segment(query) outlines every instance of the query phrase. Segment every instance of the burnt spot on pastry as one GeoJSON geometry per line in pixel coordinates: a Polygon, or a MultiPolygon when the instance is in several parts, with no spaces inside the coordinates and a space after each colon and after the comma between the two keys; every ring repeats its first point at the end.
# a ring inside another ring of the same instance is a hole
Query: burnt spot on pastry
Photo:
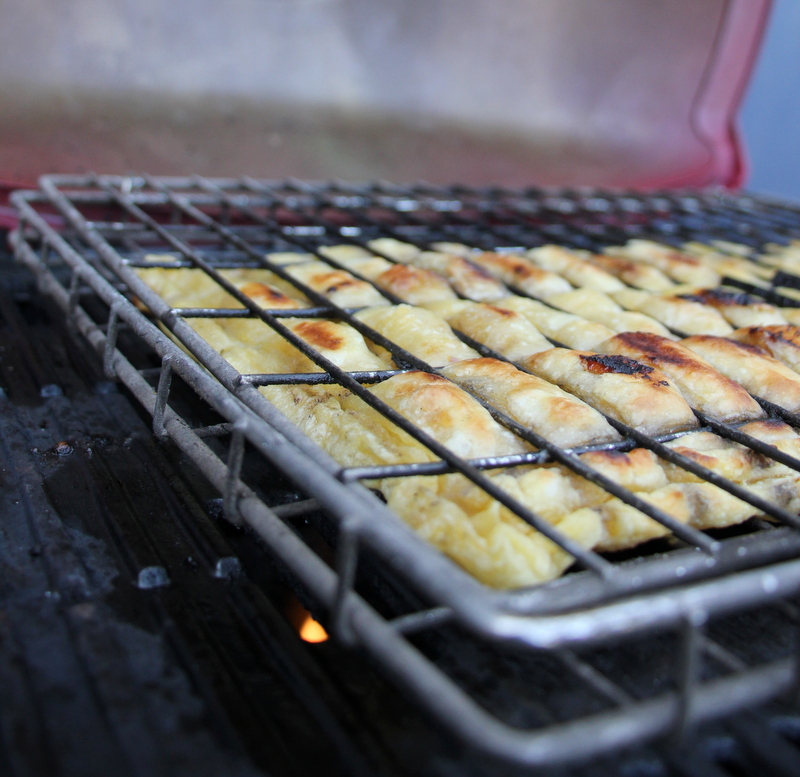
{"type": "Polygon", "coordinates": [[[611,373],[627,375],[637,375],[649,378],[654,368],[627,357],[618,355],[580,355],[580,359],[585,370],[596,375],[611,373]]]}
{"type": "Polygon", "coordinates": [[[487,304],[485,307],[495,313],[501,317],[506,318],[515,318],[518,314],[513,311],[487,304]]]}
{"type": "Polygon", "coordinates": [[[746,448],[744,453],[747,464],[755,470],[760,469],[767,469],[774,466],[775,462],[771,459],[763,454],[748,448],[746,448]]]}
{"type": "Polygon", "coordinates": [[[485,280],[495,280],[493,276],[484,268],[474,264],[460,257],[457,257],[464,266],[468,268],[471,274],[478,278],[485,280]]]}
{"type": "Polygon", "coordinates": [[[641,271],[641,265],[635,262],[615,256],[601,255],[593,255],[591,261],[607,269],[611,269],[621,273],[636,273],[641,271]]]}
{"type": "Polygon", "coordinates": [[[345,343],[344,338],[336,332],[331,323],[326,321],[304,321],[293,328],[296,333],[305,340],[308,344],[317,349],[336,350],[342,347],[345,343]]]}
{"type": "Polygon", "coordinates": [[[768,356],[769,354],[762,348],[756,345],[730,340],[728,341],[735,343],[738,347],[755,355],[762,356],[768,356]]]}
{"type": "Polygon", "coordinates": [[[680,295],[678,298],[718,307],[723,307],[733,305],[744,305],[762,304],[763,300],[744,292],[736,292],[729,290],[718,288],[701,290],[694,294],[680,295]]]}
{"type": "Polygon", "coordinates": [[[298,303],[279,290],[264,283],[254,282],[249,282],[241,287],[241,292],[263,305],[267,307],[282,307],[286,306],[293,307],[298,303]]]}
{"type": "Polygon", "coordinates": [[[692,343],[711,345],[715,345],[726,348],[733,345],[740,349],[756,356],[765,357],[770,355],[764,349],[758,346],[745,343],[729,338],[725,338],[712,335],[692,335],[681,342],[691,348],[692,343]]]}
{"type": "Polygon", "coordinates": [[[322,293],[331,294],[341,290],[360,285],[362,282],[350,276],[343,272],[317,273],[310,280],[312,285],[318,288],[322,293]]]}
{"type": "Polygon", "coordinates": [[[753,344],[760,342],[783,343],[791,345],[796,347],[800,346],[800,328],[792,325],[770,325],[768,326],[756,326],[748,327],[741,331],[742,335],[746,338],[746,342],[753,344]]]}
{"type": "Polygon", "coordinates": [[[684,354],[682,350],[673,346],[672,342],[659,335],[645,332],[624,332],[614,336],[616,340],[628,347],[642,353],[647,360],[656,363],[678,365],[688,367],[696,365],[696,361],[684,354]]]}

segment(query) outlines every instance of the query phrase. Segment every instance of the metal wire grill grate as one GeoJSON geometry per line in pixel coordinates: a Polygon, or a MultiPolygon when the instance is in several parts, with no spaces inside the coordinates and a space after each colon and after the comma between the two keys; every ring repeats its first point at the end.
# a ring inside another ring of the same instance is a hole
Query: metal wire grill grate
{"type": "MultiPolygon", "coordinates": [[[[442,240],[456,240],[485,249],[528,247],[553,241],[594,249],[636,236],[656,236],[663,241],[734,239],[755,247],[800,236],[800,218],[791,208],[728,195],[687,194],[640,197],[627,194],[480,191],[463,188],[325,185],[189,179],[87,177],[45,177],[41,193],[16,195],[22,219],[15,241],[17,253],[59,295],[47,265],[55,255],[72,269],[72,283],[60,296],[73,317],[86,316],[78,301],[85,283],[109,306],[104,335],[87,317],[82,327],[102,348],[107,371],[125,381],[153,415],[154,432],[188,446],[223,492],[229,519],[257,524],[278,548],[278,523],[266,533],[264,505],[239,482],[244,439],[282,468],[339,521],[337,576],[321,572],[306,550],[284,548],[298,574],[331,609],[334,629],[342,639],[361,642],[393,670],[411,648],[397,634],[452,619],[484,635],[545,647],[588,642],[646,628],[682,625],[686,634],[682,692],[666,719],[657,724],[652,717],[633,736],[719,714],[720,699],[710,702],[706,714],[689,708],[689,699],[710,699],[698,691],[695,660],[701,641],[697,633],[706,618],[794,592],[800,578],[796,562],[774,564],[798,554],[798,517],[663,445],[677,434],[653,438],[610,418],[623,442],[573,449],[559,448],[479,398],[495,419],[537,450],[491,459],[464,461],[371,393],[367,387],[409,369],[435,373],[436,369],[301,282],[264,255],[275,250],[304,251],[338,269],[354,273],[319,251],[323,245],[346,243],[364,246],[375,237],[393,236],[423,248],[442,240]],[[461,473],[573,556],[586,571],[535,589],[506,592],[485,589],[403,529],[360,481],[449,472],[461,473]],[[497,486],[483,470],[556,461],[664,525],[689,548],[619,564],[582,547],[497,486]],[[431,463],[357,467],[338,466],[286,422],[256,389],[261,385],[332,383],[342,385],[427,448],[439,459],[431,463]],[[589,467],[579,455],[594,448],[628,450],[638,445],[748,503],[786,528],[762,522],[724,541],[686,525],[589,467]],[[262,319],[323,371],[295,374],[239,374],[192,330],[187,318],[244,316],[262,319]],[[364,609],[351,588],[361,542],[371,547],[437,606],[406,617],[390,628],[364,609]],[[327,318],[347,323],[390,353],[400,370],[345,372],[282,323],[285,318],[327,318]],[[138,278],[135,267],[198,268],[244,307],[240,309],[171,308],[138,278]],[[307,297],[314,306],[299,310],[264,310],[219,273],[221,269],[266,267],[307,297]],[[228,420],[216,429],[189,430],[169,407],[172,372],[176,372],[228,420]],[[153,391],[116,348],[120,321],[135,330],[162,359],[157,388],[153,391]],[[112,283],[134,294],[217,379],[213,380],[112,288],[112,283]],[[231,434],[227,466],[212,460],[200,441],[205,436],[231,434]],[[41,216],[43,205],[54,206],[66,224],[59,235],[41,216]],[[167,251],[173,257],[162,262],[142,261],[145,254],[167,251]],[[43,246],[40,259],[32,251],[37,241],[43,246]],[[675,584],[710,579],[677,589],[675,584]],[[730,577],[723,573],[757,567],[730,577]]],[[[496,722],[477,734],[486,721],[449,687],[439,701],[432,698],[442,683],[414,658],[415,683],[434,682],[417,693],[440,714],[455,711],[455,724],[463,736],[469,729],[486,748],[519,760],[548,762],[570,757],[563,741],[541,752],[541,733],[518,740],[496,722]]],[[[800,472],[800,462],[731,426],[697,413],[701,426],[800,472]]],[[[736,669],[726,681],[738,690],[758,682],[772,694],[791,680],[786,661],[757,670],[736,669]]],[[[784,301],[778,286],[793,286],[785,272],[761,296],[784,301]]],[[[461,333],[456,334],[484,356],[505,358],[461,333]]],[[[375,285],[391,304],[401,300],[375,285]]],[[[614,725],[608,713],[601,725],[614,725]]]]}

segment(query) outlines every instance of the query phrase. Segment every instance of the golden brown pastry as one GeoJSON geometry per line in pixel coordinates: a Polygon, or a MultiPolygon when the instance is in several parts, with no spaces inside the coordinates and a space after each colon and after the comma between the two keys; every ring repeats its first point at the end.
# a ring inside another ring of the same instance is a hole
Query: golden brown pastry
{"type": "Polygon", "coordinates": [[[679,282],[700,285],[714,286],[720,283],[721,279],[716,271],[702,263],[700,259],[670,247],[647,240],[633,239],[623,246],[606,249],[605,253],[615,256],[620,256],[655,267],[679,282]]]}
{"type": "Polygon", "coordinates": [[[602,324],[562,311],[528,298],[516,296],[512,296],[500,302],[496,306],[516,312],[524,316],[541,332],[552,340],[573,348],[590,349],[613,335],[614,331],[602,324]]]}
{"type": "Polygon", "coordinates": [[[489,458],[523,452],[531,448],[508,430],[495,421],[486,409],[471,396],[452,382],[441,376],[418,371],[409,371],[369,387],[370,391],[420,428],[463,458],[489,458]]]}
{"type": "Polygon", "coordinates": [[[288,265],[285,269],[287,273],[325,297],[339,307],[352,308],[381,305],[390,305],[389,301],[370,283],[356,278],[348,272],[336,269],[322,262],[316,261],[288,265]]]}
{"type": "Polygon", "coordinates": [[[506,297],[510,294],[509,290],[484,269],[461,256],[436,252],[425,251],[418,254],[413,260],[414,265],[437,273],[446,278],[452,286],[459,294],[468,299],[481,302],[490,302],[500,300],[506,297]]]}
{"type": "Polygon", "coordinates": [[[442,374],[457,384],[485,400],[527,428],[565,448],[616,440],[620,437],[600,414],[575,396],[567,393],[553,384],[517,369],[513,365],[492,359],[482,358],[462,361],[441,369],[442,374]]]}
{"type": "MultiPolygon", "coordinates": [[[[479,357],[478,353],[458,339],[446,322],[434,313],[423,308],[419,308],[408,305],[368,308],[358,312],[356,318],[430,365],[439,367],[465,359],[479,357]]],[[[380,354],[385,350],[373,344],[372,349],[380,354]]]]}
{"type": "Polygon", "coordinates": [[[685,338],[682,343],[710,363],[717,370],[741,385],[752,395],[765,399],[792,412],[800,412],[800,375],[770,356],[761,348],[741,343],[725,338],[701,335],[685,338]]]}
{"type": "Polygon", "coordinates": [[[588,260],[592,255],[588,252],[581,252],[564,248],[556,245],[546,245],[526,251],[526,256],[541,268],[558,274],[562,276],[576,287],[591,289],[599,292],[608,293],[625,288],[624,284],[616,277],[588,260]]]}
{"type": "Polygon", "coordinates": [[[736,330],[731,337],[739,342],[760,347],[796,372],[800,372],[800,327],[789,325],[773,325],[769,326],[748,327],[736,330]]]}
{"type": "Polygon", "coordinates": [[[760,406],[739,384],[724,376],[703,359],[684,345],[653,334],[641,332],[628,332],[619,334],[599,345],[597,350],[602,353],[623,355],[659,369],[669,377],[690,405],[717,420],[733,423],[762,417],[764,413],[760,406]]]}
{"type": "MultiPolygon", "coordinates": [[[[245,373],[321,372],[321,368],[265,323],[255,319],[190,319],[190,325],[236,368],[245,373]]],[[[369,350],[363,337],[350,326],[320,319],[283,319],[283,324],[318,353],[344,370],[372,370],[391,369],[393,365],[388,359],[380,357],[369,350]]]]}
{"type": "Polygon", "coordinates": [[[719,311],[710,306],[698,301],[671,295],[662,296],[634,289],[627,289],[613,294],[613,298],[624,308],[644,312],[671,329],[686,334],[709,334],[725,336],[734,330],[719,311]]]}
{"type": "Polygon", "coordinates": [[[593,254],[590,261],[632,287],[652,292],[667,292],[674,286],[674,282],[657,268],[619,256],[615,256],[604,254],[593,254]]]}
{"type": "Polygon", "coordinates": [[[505,357],[514,361],[536,352],[551,348],[552,344],[521,314],[490,304],[465,301],[435,303],[427,305],[428,309],[441,316],[456,330],[465,334],[505,357]]]}
{"type": "Polygon", "coordinates": [[[697,422],[692,410],[663,372],[624,356],[607,355],[555,348],[534,355],[524,360],[521,365],[533,373],[575,394],[600,411],[644,432],[653,435],[695,427],[697,422]]]}
{"type": "Polygon", "coordinates": [[[492,252],[482,252],[472,256],[472,261],[488,272],[493,276],[533,297],[544,298],[557,293],[569,291],[573,288],[568,281],[555,273],[542,269],[529,259],[515,254],[504,254],[492,252]]]}

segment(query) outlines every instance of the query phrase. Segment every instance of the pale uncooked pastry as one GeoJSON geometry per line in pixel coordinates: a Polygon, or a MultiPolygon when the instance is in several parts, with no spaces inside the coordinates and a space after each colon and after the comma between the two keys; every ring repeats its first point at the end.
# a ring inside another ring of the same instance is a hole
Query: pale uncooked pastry
{"type": "Polygon", "coordinates": [[[552,295],[547,302],[561,309],[605,325],[616,332],[649,332],[669,338],[673,336],[666,327],[648,315],[638,312],[627,312],[607,294],[589,289],[579,289],[570,292],[552,295]]]}
{"type": "Polygon", "coordinates": [[[614,331],[604,325],[573,314],[564,312],[531,299],[517,296],[511,296],[496,305],[516,312],[524,316],[541,332],[552,340],[570,347],[589,350],[613,335],[614,331]]]}

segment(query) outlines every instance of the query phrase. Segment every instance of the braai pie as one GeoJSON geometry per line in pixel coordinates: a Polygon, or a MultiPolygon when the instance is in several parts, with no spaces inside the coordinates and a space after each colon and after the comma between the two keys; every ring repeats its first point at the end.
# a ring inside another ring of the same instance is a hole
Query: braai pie
{"type": "MultiPolygon", "coordinates": [[[[774,257],[765,263],[704,247],[688,246],[684,252],[639,239],[597,255],[550,245],[525,252],[480,251],[455,243],[436,244],[430,252],[386,237],[367,246],[327,246],[316,254],[268,254],[273,269],[221,270],[226,280],[263,309],[289,311],[313,306],[293,279],[340,308],[355,310],[353,319],[284,317],[280,320],[296,337],[344,371],[391,370],[397,373],[364,388],[458,457],[491,461],[483,475],[512,499],[585,548],[611,552],[627,548],[669,533],[652,515],[658,513],[703,530],[744,521],[758,512],[753,506],[647,449],[622,443],[628,427],[661,440],[674,452],[792,513],[800,511],[800,473],[702,427],[697,415],[737,426],[742,433],[793,456],[800,456],[800,436],[783,421],[768,416],[757,399],[800,413],[800,333],[798,314],[720,284],[733,274],[761,284],[786,265],[774,257]],[[533,457],[537,445],[573,449],[578,466],[625,489],[630,498],[619,498],[562,464],[533,457]],[[652,507],[649,516],[627,503],[633,499],[652,507]]],[[[535,585],[564,573],[573,557],[461,473],[439,475],[386,478],[369,482],[415,531],[483,582],[501,588],[535,585]]],[[[365,466],[437,461],[437,455],[361,398],[338,384],[264,386],[259,390],[290,420],[344,466],[365,466]]],[[[259,318],[187,318],[190,325],[241,373],[319,372],[323,369],[259,318]]],[[[141,278],[173,307],[243,308],[240,302],[199,269],[138,269],[141,278]]]]}

